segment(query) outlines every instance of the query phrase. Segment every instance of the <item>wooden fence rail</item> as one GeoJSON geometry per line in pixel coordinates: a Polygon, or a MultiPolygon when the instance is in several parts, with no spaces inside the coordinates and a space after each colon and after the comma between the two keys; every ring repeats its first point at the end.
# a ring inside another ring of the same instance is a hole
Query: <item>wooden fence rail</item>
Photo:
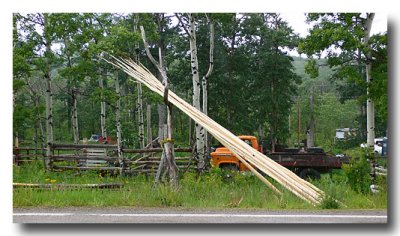
{"type": "MultiPolygon", "coordinates": [[[[124,153],[141,153],[162,152],[163,149],[161,148],[152,148],[150,149],[122,149],[124,153]]],[[[177,152],[192,152],[192,149],[190,148],[175,148],[174,151],[177,152]]]]}
{"type": "MultiPolygon", "coordinates": [[[[142,173],[155,174],[160,163],[160,158],[152,154],[160,153],[164,150],[161,148],[139,149],[133,149],[123,148],[122,152],[126,154],[124,159],[119,159],[116,153],[117,149],[117,145],[95,144],[67,144],[55,143],[51,145],[51,156],[46,157],[43,150],[39,148],[23,147],[13,148],[14,164],[19,165],[24,162],[31,161],[38,161],[48,157],[51,160],[53,170],[89,170],[114,171],[118,170],[125,173],[142,173]],[[137,154],[133,156],[129,154],[137,154]]],[[[195,169],[196,163],[192,157],[175,157],[176,164],[181,171],[185,171],[191,169],[195,169]]],[[[192,148],[174,148],[175,153],[192,153],[192,148]]]]}
{"type": "Polygon", "coordinates": [[[40,149],[41,148],[23,147],[14,147],[13,152],[13,162],[17,165],[19,165],[24,162],[30,162],[35,161],[42,160],[45,154],[44,150],[40,149]]]}
{"type": "Polygon", "coordinates": [[[117,145],[103,144],[66,144],[58,143],[54,143],[50,146],[52,146],[52,149],[57,150],[57,149],[61,150],[66,149],[74,150],[86,148],[92,148],[96,149],[98,148],[113,149],[117,149],[117,145]]]}

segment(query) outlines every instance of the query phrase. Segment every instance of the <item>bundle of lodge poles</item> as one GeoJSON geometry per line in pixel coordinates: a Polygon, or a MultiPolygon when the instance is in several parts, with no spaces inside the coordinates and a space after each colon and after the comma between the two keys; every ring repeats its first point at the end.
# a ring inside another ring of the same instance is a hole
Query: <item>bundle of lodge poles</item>
{"type": "MultiPolygon", "coordinates": [[[[169,90],[167,100],[189,116],[196,122],[203,127],[221,143],[226,147],[262,181],[277,194],[282,195],[280,191],[259,172],[260,171],[266,174],[287,189],[300,198],[314,205],[319,205],[325,196],[324,192],[287,169],[253,148],[244,142],[239,138],[206,115],[195,108],[171,91],[169,90]]],[[[164,86],[148,69],[141,65],[139,65],[130,59],[116,58],[112,56],[113,62],[103,59],[115,66],[145,85],[151,90],[164,97],[164,86]]]]}

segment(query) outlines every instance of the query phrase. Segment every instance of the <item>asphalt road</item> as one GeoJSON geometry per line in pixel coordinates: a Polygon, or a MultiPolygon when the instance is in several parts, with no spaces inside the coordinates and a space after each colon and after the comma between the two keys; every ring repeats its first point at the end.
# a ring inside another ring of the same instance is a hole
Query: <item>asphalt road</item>
{"type": "Polygon", "coordinates": [[[15,208],[13,214],[13,222],[16,223],[147,223],[160,224],[169,223],[192,224],[196,223],[219,224],[249,223],[254,224],[264,223],[269,224],[311,224],[326,224],[330,223],[351,224],[383,224],[388,222],[386,210],[360,211],[344,211],[340,210],[330,211],[282,211],[260,210],[226,209],[228,210],[209,210],[163,209],[145,208],[141,209],[135,208],[107,208],[103,209],[95,208],[77,208],[55,209],[37,209],[33,208],[29,209],[15,208]]]}

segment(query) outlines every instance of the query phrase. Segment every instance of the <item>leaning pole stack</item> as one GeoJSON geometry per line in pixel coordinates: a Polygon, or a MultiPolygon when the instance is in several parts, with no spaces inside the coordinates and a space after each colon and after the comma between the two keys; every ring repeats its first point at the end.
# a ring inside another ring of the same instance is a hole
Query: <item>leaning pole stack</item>
{"type": "MultiPolygon", "coordinates": [[[[212,135],[227,148],[259,178],[271,188],[276,194],[281,192],[277,189],[254,168],[252,166],[269,176],[284,187],[300,198],[314,205],[320,205],[325,193],[310,183],[302,179],[286,168],[280,165],[268,157],[254,149],[240,139],[228,130],[223,127],[209,117],[192,106],[174,93],[170,91],[168,93],[168,101],[192,118],[196,122],[201,125],[212,135]]],[[[143,66],[136,63],[130,59],[125,59],[112,57],[113,62],[103,59],[115,66],[145,85],[151,90],[164,97],[164,87],[150,71],[143,66]]]]}

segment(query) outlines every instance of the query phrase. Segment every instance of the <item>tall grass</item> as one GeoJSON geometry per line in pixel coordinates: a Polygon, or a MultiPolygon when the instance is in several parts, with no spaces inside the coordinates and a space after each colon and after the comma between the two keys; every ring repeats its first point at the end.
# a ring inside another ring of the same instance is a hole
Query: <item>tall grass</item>
{"type": "MultiPolygon", "coordinates": [[[[124,184],[124,188],[118,190],[106,189],[93,189],[65,190],[50,189],[46,190],[32,189],[14,189],[13,199],[14,207],[31,207],[35,206],[50,207],[88,206],[93,207],[170,207],[193,208],[212,208],[216,209],[225,208],[279,209],[306,209],[335,208],[328,204],[315,207],[298,198],[288,191],[277,185],[284,193],[282,197],[276,195],[254,176],[248,172],[242,173],[231,173],[231,177],[227,178],[226,173],[218,169],[213,169],[208,173],[199,176],[195,173],[189,172],[181,174],[178,191],[171,189],[167,183],[162,183],[153,189],[153,178],[143,175],[131,176],[103,177],[94,171],[85,171],[45,172],[40,164],[19,166],[14,168],[14,182],[37,183],[48,183],[52,184],[65,183],[72,184],[120,182],[124,184]]],[[[352,191],[347,182],[346,177],[342,171],[337,171],[331,175],[323,175],[320,181],[313,181],[313,183],[323,190],[329,195],[341,202],[340,208],[363,209],[383,209],[387,207],[387,196],[386,191],[376,194],[362,194],[352,191]]]]}

